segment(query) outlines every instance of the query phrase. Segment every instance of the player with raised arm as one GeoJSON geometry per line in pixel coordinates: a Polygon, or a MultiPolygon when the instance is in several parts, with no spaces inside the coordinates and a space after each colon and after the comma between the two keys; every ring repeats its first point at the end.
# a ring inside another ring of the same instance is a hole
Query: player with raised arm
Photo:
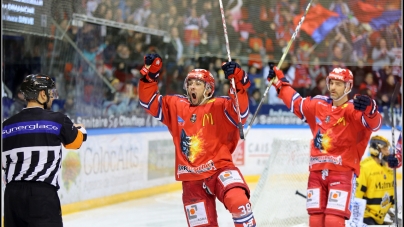
{"type": "Polygon", "coordinates": [[[69,117],[59,112],[50,111],[53,100],[58,99],[58,93],[54,82],[49,76],[42,74],[33,74],[26,76],[21,85],[21,89],[28,106],[3,122],[2,137],[3,141],[2,160],[3,178],[6,184],[4,195],[4,226],[9,227],[22,227],[35,226],[58,227],[63,226],[60,200],[57,193],[59,186],[59,174],[61,169],[62,145],[68,149],[79,149],[88,136],[82,124],[73,124],[69,117]]]}
{"type": "Polygon", "coordinates": [[[144,57],[145,65],[141,71],[143,77],[139,83],[139,94],[140,104],[145,108],[147,112],[167,126],[172,136],[175,147],[175,179],[182,182],[183,193],[182,198],[187,221],[189,226],[218,226],[215,199],[221,201],[232,215],[235,227],[251,227],[256,225],[249,199],[250,191],[241,173],[232,160],[232,155],[240,138],[237,127],[238,116],[234,103],[234,92],[237,92],[242,121],[244,124],[249,113],[247,89],[250,85],[249,78],[236,62],[228,62],[222,65],[226,79],[235,79],[237,91],[231,89],[229,96],[213,97],[215,89],[215,80],[211,73],[204,69],[195,69],[189,72],[184,81],[184,89],[187,95],[168,95],[164,96],[159,94],[157,81],[162,64],[162,58],[157,54],[148,54],[144,57]]]}
{"type": "Polygon", "coordinates": [[[380,129],[382,117],[378,111],[376,101],[365,95],[357,95],[353,100],[349,100],[347,95],[351,92],[353,84],[353,76],[351,70],[340,68],[334,68],[329,74],[326,79],[330,97],[326,96],[302,97],[293,89],[281,70],[275,67],[269,71],[268,80],[274,79],[273,85],[286,106],[298,117],[308,123],[313,137],[310,150],[309,177],[308,181],[306,206],[309,216],[309,227],[338,227],[345,226],[345,221],[351,217],[350,204],[354,197],[355,187],[355,180],[360,171],[360,162],[372,133],[380,129]]]}

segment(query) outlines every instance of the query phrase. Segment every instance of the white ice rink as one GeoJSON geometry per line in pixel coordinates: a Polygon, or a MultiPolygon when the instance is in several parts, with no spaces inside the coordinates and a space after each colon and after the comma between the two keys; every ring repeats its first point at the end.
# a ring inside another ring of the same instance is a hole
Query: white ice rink
{"type": "MultiPolygon", "coordinates": [[[[160,194],[150,197],[130,201],[94,209],[62,216],[63,217],[64,227],[135,227],[187,227],[187,223],[182,204],[181,191],[160,194]]],[[[217,204],[219,227],[234,227],[231,216],[220,202],[217,202],[217,204]]]]}
{"type": "MultiPolygon", "coordinates": [[[[63,216],[64,227],[187,227],[187,223],[182,204],[181,191],[174,192],[166,193],[145,198],[134,200],[112,205],[75,213],[63,216]]],[[[222,227],[234,227],[231,216],[221,203],[217,201],[218,218],[219,226],[222,227]]],[[[298,227],[307,227],[303,224],[298,227]]],[[[379,227],[387,226],[389,225],[379,225],[379,227]]]]}

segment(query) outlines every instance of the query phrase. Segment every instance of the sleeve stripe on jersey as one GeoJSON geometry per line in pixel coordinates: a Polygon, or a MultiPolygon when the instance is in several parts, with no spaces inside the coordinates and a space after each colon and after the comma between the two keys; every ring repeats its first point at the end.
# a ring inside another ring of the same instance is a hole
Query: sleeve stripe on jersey
{"type": "Polygon", "coordinates": [[[372,115],[376,112],[377,108],[377,105],[375,100],[373,98],[372,103],[373,101],[373,106],[371,112],[370,110],[370,115],[372,115]]]}
{"type": "Polygon", "coordinates": [[[293,114],[294,110],[294,101],[301,96],[300,95],[300,94],[296,92],[293,96],[291,102],[290,107],[291,105],[291,110],[290,110],[293,114]]]}
{"type": "Polygon", "coordinates": [[[78,129],[77,133],[78,132],[75,139],[72,143],[65,145],[64,145],[66,149],[79,149],[81,146],[84,140],[84,134],[80,131],[78,129]]]}
{"type": "Polygon", "coordinates": [[[148,103],[145,103],[139,100],[139,102],[144,108],[149,109],[152,102],[153,102],[157,95],[157,91],[152,97],[148,103]]]}
{"type": "MultiPolygon", "coordinates": [[[[241,113],[240,114],[241,119],[243,119],[247,117],[249,112],[249,107],[248,107],[245,112],[241,113]]],[[[233,110],[234,108],[235,113],[237,113],[237,110],[234,104],[233,106],[233,110]]]]}
{"type": "Polygon", "coordinates": [[[160,95],[158,98],[158,109],[157,114],[156,116],[152,116],[156,119],[160,121],[163,121],[163,117],[162,104],[162,100],[163,96],[160,95]]]}
{"type": "Polygon", "coordinates": [[[378,125],[374,128],[370,128],[370,127],[367,123],[363,115],[362,116],[362,124],[366,127],[373,131],[376,131],[380,129],[381,125],[381,119],[380,117],[379,121],[378,125]]]}
{"type": "Polygon", "coordinates": [[[305,122],[306,122],[306,120],[305,116],[303,112],[303,102],[304,102],[306,98],[302,98],[302,102],[301,100],[299,111],[302,116],[301,120],[305,122]]]}
{"type": "Polygon", "coordinates": [[[226,116],[233,125],[237,127],[237,126],[236,122],[232,119],[229,113],[225,110],[224,112],[226,116]]]}

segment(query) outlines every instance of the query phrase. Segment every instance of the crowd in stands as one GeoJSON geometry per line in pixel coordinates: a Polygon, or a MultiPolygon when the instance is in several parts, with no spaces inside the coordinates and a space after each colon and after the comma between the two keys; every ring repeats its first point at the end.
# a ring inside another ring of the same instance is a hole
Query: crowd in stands
{"type": "MultiPolygon", "coordinates": [[[[161,94],[184,94],[183,81],[188,72],[195,68],[209,69],[216,79],[216,96],[226,95],[230,85],[225,79],[221,66],[222,62],[228,61],[219,4],[218,0],[168,0],[164,1],[150,0],[82,0],[83,15],[154,29],[166,31],[169,36],[159,36],[146,33],[85,22],[81,27],[70,25],[68,17],[59,18],[60,27],[66,30],[66,36],[74,41],[81,53],[77,51],[67,42],[59,42],[57,47],[53,46],[54,40],[49,41],[47,59],[58,57],[60,63],[52,73],[57,72],[56,80],[63,100],[55,108],[72,116],[144,115],[138,103],[137,84],[140,77],[139,70],[143,64],[143,57],[146,53],[155,52],[163,56],[164,68],[161,76],[160,89],[161,94]]],[[[309,35],[301,31],[294,42],[281,67],[294,88],[303,96],[327,95],[326,77],[333,67],[348,67],[354,74],[354,88],[350,95],[359,93],[368,95],[377,100],[380,106],[389,106],[392,92],[396,83],[401,83],[402,71],[402,19],[378,30],[373,30],[368,23],[361,23],[356,19],[352,9],[357,2],[364,2],[383,9],[402,9],[401,1],[397,0],[388,1],[366,0],[313,0],[313,5],[319,4],[331,11],[346,15],[341,23],[332,30],[321,43],[314,42],[309,35]]],[[[293,19],[304,12],[308,0],[280,0],[276,1],[258,0],[223,0],[231,57],[240,63],[249,74],[252,85],[249,90],[252,105],[258,104],[266,87],[266,78],[269,68],[267,61],[273,61],[276,65],[295,30],[293,19]]],[[[265,103],[272,104],[283,104],[272,87],[265,103]]],[[[6,83],[14,93],[14,99],[18,99],[18,82],[6,83]]],[[[33,59],[32,53],[38,46],[34,46],[30,52],[33,59]]],[[[35,68],[28,73],[36,73],[35,68]]]]}

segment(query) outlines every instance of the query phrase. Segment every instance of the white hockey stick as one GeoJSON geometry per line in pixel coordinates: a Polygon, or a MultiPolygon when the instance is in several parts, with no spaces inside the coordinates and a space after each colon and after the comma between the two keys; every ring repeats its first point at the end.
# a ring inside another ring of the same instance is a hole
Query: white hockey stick
{"type": "MultiPolygon", "coordinates": [[[[284,60],[291,46],[297,35],[311,5],[312,1],[313,0],[310,0],[305,10],[304,14],[300,20],[292,36],[290,41],[289,41],[283,54],[277,66],[278,70],[281,67],[284,60]]],[[[246,137],[258,113],[268,92],[274,81],[275,77],[268,83],[268,84],[266,89],[256,110],[250,122],[246,131],[245,136],[246,137]]]]}
{"type": "MultiPolygon", "coordinates": [[[[231,81],[232,87],[234,91],[235,103],[236,110],[238,117],[238,124],[237,126],[239,130],[240,138],[243,139],[245,138],[243,130],[243,126],[241,121],[241,117],[239,104],[237,94],[234,78],[232,78],[231,81]]],[[[228,61],[231,62],[231,57],[230,53],[229,42],[227,33],[227,29],[226,25],[224,12],[223,7],[222,0],[219,0],[221,14],[223,27],[224,31],[225,41],[228,58],[228,61]]]]}

